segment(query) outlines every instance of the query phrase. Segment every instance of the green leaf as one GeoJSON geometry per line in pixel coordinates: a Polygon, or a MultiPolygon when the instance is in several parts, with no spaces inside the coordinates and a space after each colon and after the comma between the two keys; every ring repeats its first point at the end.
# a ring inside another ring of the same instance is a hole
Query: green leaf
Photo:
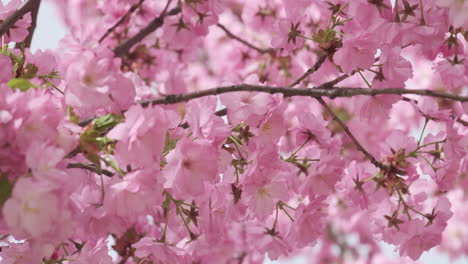
{"type": "Polygon", "coordinates": [[[17,78],[13,79],[8,82],[8,86],[12,88],[13,90],[18,89],[23,92],[24,92],[30,89],[31,88],[36,88],[37,86],[32,83],[27,79],[21,78],[17,78]]]}
{"type": "Polygon", "coordinates": [[[106,114],[106,115],[96,118],[94,122],[94,129],[99,132],[105,133],[119,123],[123,121],[123,119],[124,119],[122,115],[112,114],[106,114]]]}
{"type": "Polygon", "coordinates": [[[163,152],[163,156],[166,156],[171,150],[175,148],[178,140],[179,140],[178,138],[172,139],[170,139],[170,135],[168,131],[167,130],[165,140],[165,144],[163,152]]]}
{"type": "Polygon", "coordinates": [[[76,114],[71,106],[68,106],[67,109],[67,113],[70,119],[70,121],[74,123],[74,124],[78,124],[80,120],[79,121],[79,117],[76,114]]]}
{"type": "Polygon", "coordinates": [[[0,207],[2,207],[5,201],[9,199],[10,198],[13,186],[11,182],[9,180],[6,175],[2,175],[1,177],[0,175],[0,207]]]}

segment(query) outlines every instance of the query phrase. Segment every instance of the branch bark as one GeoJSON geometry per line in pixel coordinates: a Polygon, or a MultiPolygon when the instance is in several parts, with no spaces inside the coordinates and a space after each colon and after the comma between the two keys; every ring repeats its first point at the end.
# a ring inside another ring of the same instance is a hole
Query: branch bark
{"type": "Polygon", "coordinates": [[[306,78],[310,75],[318,70],[325,61],[325,60],[327,57],[327,55],[322,55],[321,57],[320,55],[316,63],[301,76],[298,79],[288,86],[290,88],[295,86],[298,84],[299,84],[306,78]]]}
{"type": "MultiPolygon", "coordinates": [[[[361,151],[372,164],[377,167],[386,172],[388,168],[383,164],[377,161],[374,156],[367,151],[359,142],[354,136],[346,124],[339,118],[322,98],[323,97],[315,97],[318,101],[332,117],[343,129],[348,136],[352,141],[359,151],[361,151]]],[[[301,82],[310,75],[318,70],[322,65],[327,57],[327,55],[322,55],[313,66],[294,82],[289,86],[289,88],[293,87],[301,82]]],[[[333,80],[325,83],[319,86],[314,88],[315,91],[322,89],[328,90],[329,89],[334,89],[334,85],[349,77],[349,75],[345,74],[333,80]]],[[[355,73],[353,72],[351,75],[355,73]]]]}
{"type": "Polygon", "coordinates": [[[468,101],[468,96],[464,96],[455,94],[439,92],[431,90],[417,89],[388,88],[384,89],[355,88],[347,87],[315,88],[299,88],[293,89],[286,87],[279,87],[258,85],[240,84],[241,85],[236,85],[220,87],[184,94],[175,94],[167,95],[157,99],[139,101],[138,103],[145,107],[149,105],[170,104],[174,104],[182,102],[186,102],[194,99],[206,96],[235,92],[263,92],[273,94],[280,93],[287,97],[296,96],[307,96],[316,98],[321,97],[337,98],[338,97],[350,97],[362,95],[366,96],[387,95],[396,95],[411,94],[436,97],[448,99],[456,101],[464,102],[468,101]]]}
{"type": "Polygon", "coordinates": [[[17,21],[21,19],[23,16],[32,11],[36,6],[37,8],[41,0],[30,0],[27,2],[17,10],[11,15],[4,20],[2,24],[0,24],[0,37],[7,33],[14,25],[17,21]]]}
{"type": "Polygon", "coordinates": [[[377,160],[374,156],[365,149],[354,136],[348,127],[333,111],[324,100],[320,97],[319,97],[315,99],[319,100],[318,101],[332,117],[334,121],[335,121],[340,125],[351,140],[358,149],[360,151],[361,151],[372,164],[377,167],[383,171],[387,171],[388,170],[387,166],[386,166],[378,161],[377,160]]]}
{"type": "Polygon", "coordinates": [[[108,29],[104,35],[99,39],[98,43],[100,43],[111,33],[120,25],[134,12],[140,7],[145,0],[140,0],[140,1],[130,7],[130,8],[125,14],[125,15],[120,18],[112,27],[108,29]]]}
{"type": "Polygon", "coordinates": [[[223,25],[219,23],[216,25],[225,32],[229,37],[238,41],[248,47],[255,50],[260,53],[264,54],[265,53],[269,53],[274,52],[274,49],[271,48],[265,49],[260,48],[237,36],[234,34],[223,25]]]}
{"type": "Polygon", "coordinates": [[[179,14],[181,11],[181,7],[176,7],[168,11],[164,10],[159,17],[154,19],[144,28],[133,37],[125,41],[118,46],[114,50],[114,54],[118,57],[124,57],[132,47],[164,24],[164,20],[166,16],[171,16],[179,14]]]}
{"type": "Polygon", "coordinates": [[[41,2],[41,0],[37,0],[39,1],[34,1],[31,12],[31,24],[29,28],[29,32],[28,35],[24,41],[25,47],[28,48],[31,46],[32,39],[37,25],[37,19],[40,6],[41,2]]]}

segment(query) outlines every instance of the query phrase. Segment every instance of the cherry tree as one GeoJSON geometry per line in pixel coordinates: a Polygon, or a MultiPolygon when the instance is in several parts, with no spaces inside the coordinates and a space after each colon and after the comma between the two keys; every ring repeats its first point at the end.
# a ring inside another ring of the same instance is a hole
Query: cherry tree
{"type": "Polygon", "coordinates": [[[304,254],[310,263],[417,263],[422,253],[436,247],[454,258],[468,255],[468,101],[468,1],[458,0],[326,0],[55,0],[60,16],[71,30],[56,50],[30,51],[41,0],[14,0],[0,4],[0,37],[0,231],[2,263],[140,263],[222,263],[231,264],[262,263],[266,256],[272,260],[304,254]],[[379,242],[393,244],[401,258],[390,260],[383,255],[379,242]],[[110,251],[107,245],[109,239],[114,242],[110,251]],[[359,238],[351,244],[350,236],[359,238]]]}

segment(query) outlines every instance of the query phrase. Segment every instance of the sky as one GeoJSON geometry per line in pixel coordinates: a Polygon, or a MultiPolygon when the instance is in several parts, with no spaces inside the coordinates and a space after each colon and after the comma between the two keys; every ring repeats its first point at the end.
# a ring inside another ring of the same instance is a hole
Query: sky
{"type": "MultiPolygon", "coordinates": [[[[54,49],[58,47],[58,43],[68,32],[68,30],[64,24],[60,21],[59,17],[56,13],[54,6],[51,0],[43,0],[39,12],[37,26],[32,42],[31,49],[33,51],[40,49],[54,49]]],[[[461,259],[457,261],[451,261],[447,255],[441,254],[432,249],[428,252],[424,253],[420,260],[421,263],[426,264],[464,264],[468,263],[468,258],[461,259]]],[[[300,257],[287,261],[278,261],[272,262],[268,260],[265,261],[266,264],[298,264],[307,263],[305,259],[300,257]]],[[[394,247],[385,243],[381,243],[384,253],[388,256],[396,257],[397,253],[393,252],[394,247]]],[[[4,3],[10,2],[8,0],[0,0],[4,3]]]]}

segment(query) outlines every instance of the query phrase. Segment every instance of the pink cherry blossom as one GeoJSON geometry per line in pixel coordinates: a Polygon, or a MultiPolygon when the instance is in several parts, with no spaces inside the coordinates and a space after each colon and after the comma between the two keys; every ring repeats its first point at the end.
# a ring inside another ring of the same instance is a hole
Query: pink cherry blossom
{"type": "Polygon", "coordinates": [[[66,227],[64,226],[57,230],[55,223],[59,223],[66,218],[66,211],[61,210],[59,198],[53,190],[51,186],[49,186],[44,182],[36,182],[30,179],[20,179],[17,183],[14,189],[12,198],[7,201],[3,208],[3,214],[8,225],[11,229],[12,235],[19,239],[30,238],[38,238],[59,231],[66,231],[66,227]]]}
{"type": "Polygon", "coordinates": [[[301,256],[309,263],[417,263],[423,254],[437,247],[455,259],[468,251],[466,237],[468,174],[468,105],[467,101],[468,39],[467,1],[443,0],[364,1],[208,0],[164,1],[120,0],[98,1],[70,0],[52,1],[69,31],[55,50],[37,51],[35,23],[40,30],[43,1],[11,1],[0,4],[0,193],[0,238],[2,263],[137,263],[141,264],[160,263],[263,263],[265,259],[286,260],[301,256]],[[399,256],[385,257],[380,243],[391,243],[399,256]],[[35,34],[31,44],[26,37],[35,34]]]}
{"type": "Polygon", "coordinates": [[[168,166],[165,169],[165,176],[169,184],[173,186],[179,193],[183,193],[195,196],[195,195],[199,195],[205,190],[204,183],[206,182],[213,183],[218,181],[217,169],[217,150],[209,143],[202,140],[198,140],[194,142],[187,138],[184,138],[177,142],[177,145],[175,149],[168,154],[167,159],[168,166]]]}

